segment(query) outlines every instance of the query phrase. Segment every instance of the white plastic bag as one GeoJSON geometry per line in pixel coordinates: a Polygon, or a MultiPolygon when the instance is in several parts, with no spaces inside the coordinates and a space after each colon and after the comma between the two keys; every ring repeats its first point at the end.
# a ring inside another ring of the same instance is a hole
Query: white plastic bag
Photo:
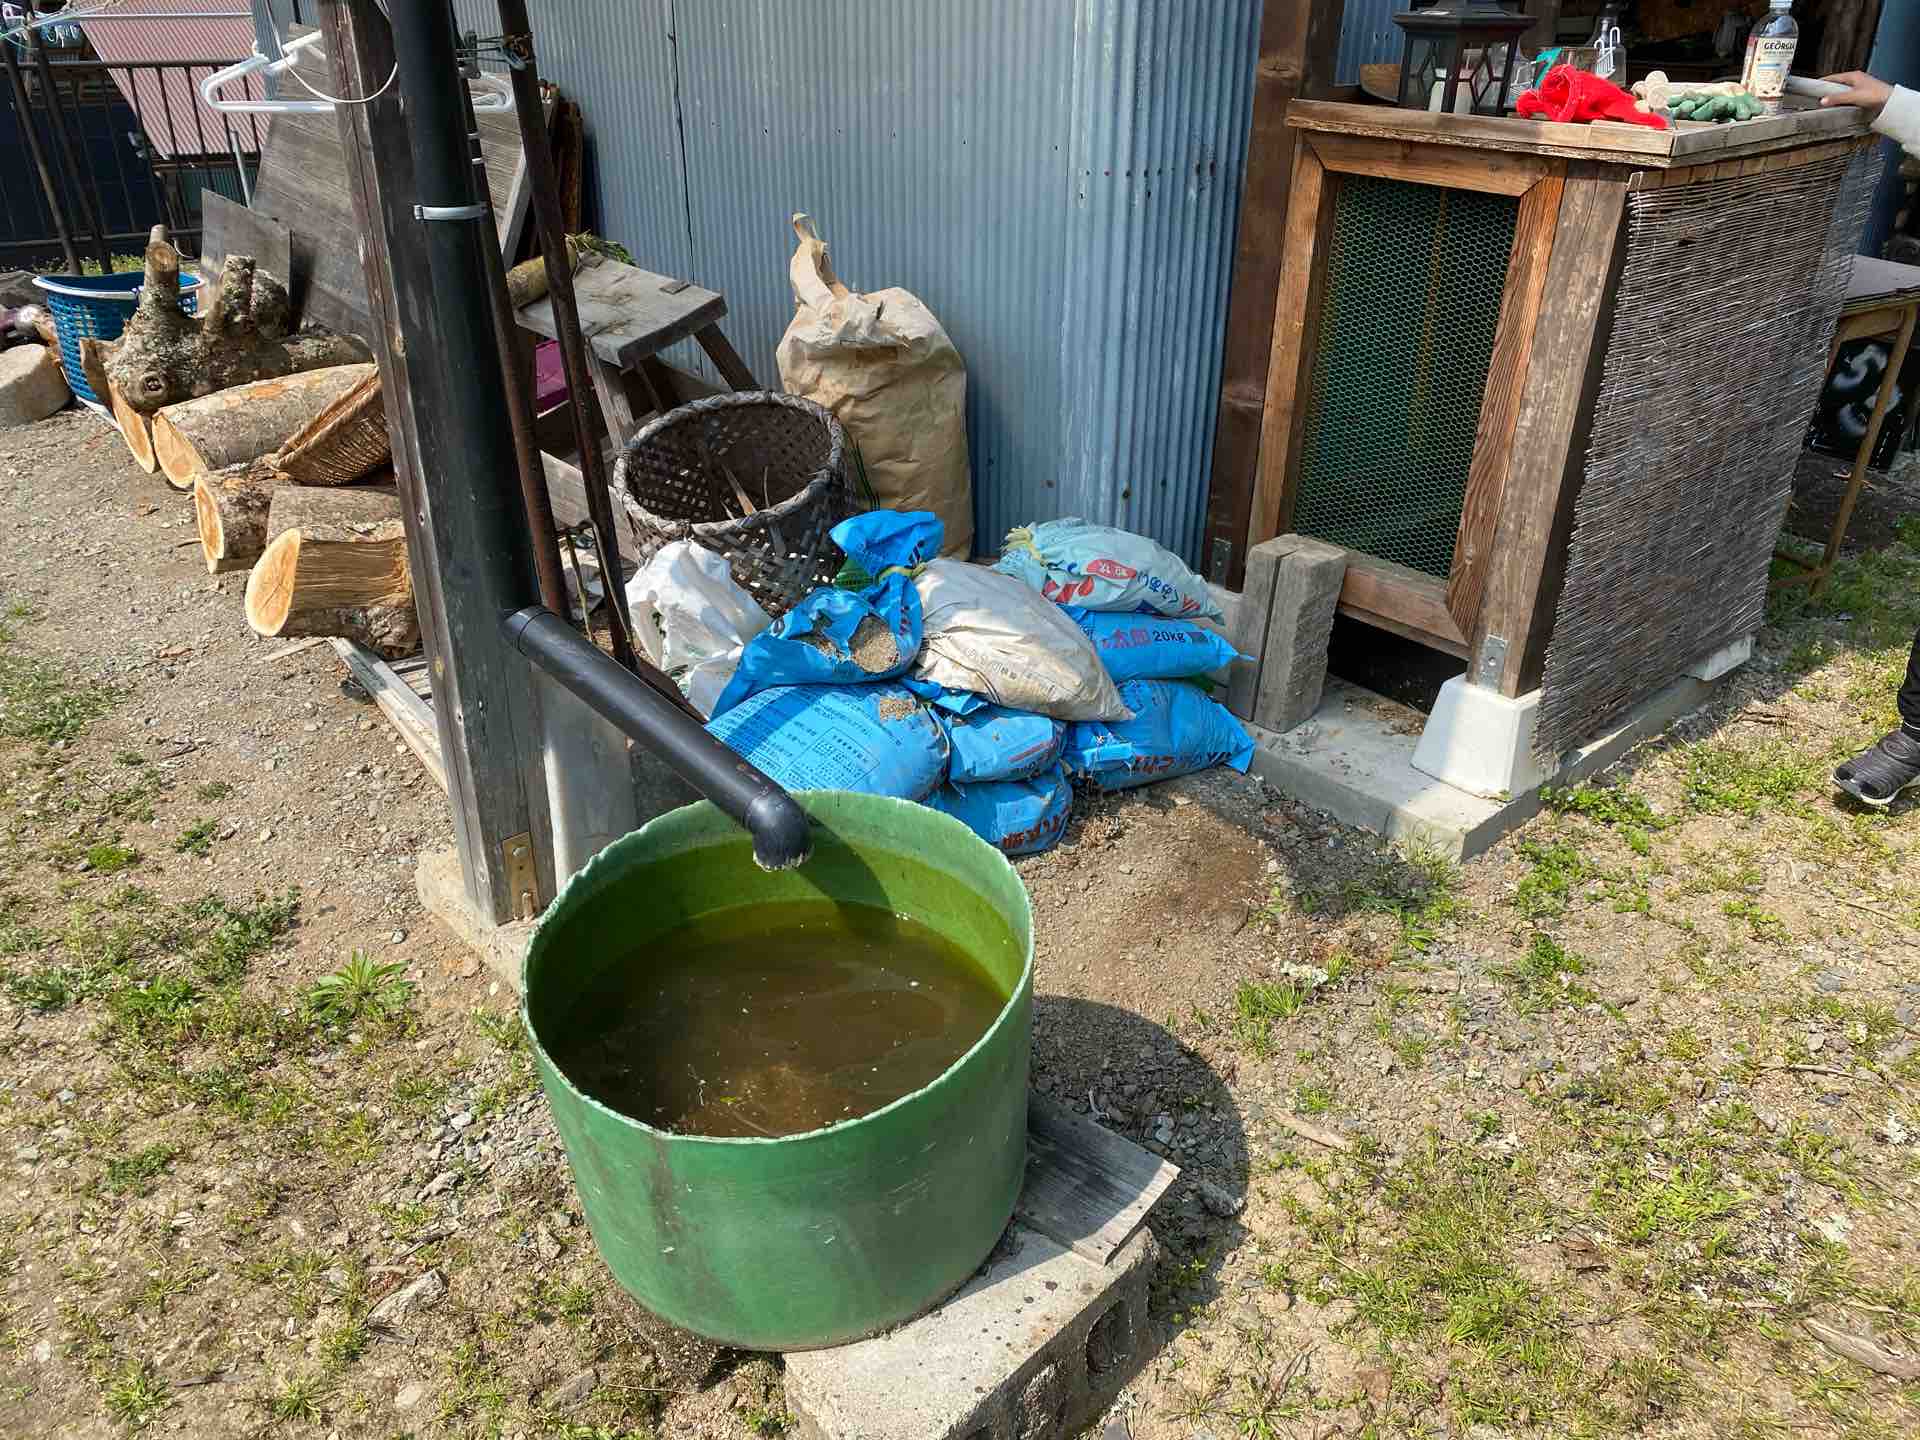
{"type": "Polygon", "coordinates": [[[799,243],[789,267],[798,309],[775,352],[783,390],[821,404],[839,420],[857,446],[878,509],[934,512],[944,527],[943,555],[964,558],[971,554],[973,534],[972,497],[965,424],[966,370],[958,351],[932,312],[908,290],[890,288],[862,295],[837,280],[809,217],[797,213],[792,219],[799,243]]]}
{"type": "Polygon", "coordinates": [[[1062,720],[1115,720],[1131,716],[1088,638],[1063,610],[1019,579],[960,561],[940,558],[923,565],[913,581],[924,615],[922,647],[911,674],[949,689],[979,693],[997,704],[1062,720]]]}
{"type": "Polygon", "coordinates": [[[626,592],[637,640],[647,659],[675,680],[703,716],[711,716],[714,705],[738,664],[744,645],[772,622],[753,597],[735,582],[724,557],[691,541],[674,541],[662,547],[628,584],[626,592]]]}

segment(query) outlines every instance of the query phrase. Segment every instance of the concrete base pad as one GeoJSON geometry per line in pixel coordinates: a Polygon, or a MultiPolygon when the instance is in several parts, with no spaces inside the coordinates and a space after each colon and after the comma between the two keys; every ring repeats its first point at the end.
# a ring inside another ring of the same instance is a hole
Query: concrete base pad
{"type": "MultiPolygon", "coordinates": [[[[1483,798],[1453,787],[1415,769],[1412,762],[1424,716],[1343,681],[1329,678],[1324,699],[1312,722],[1283,737],[1253,724],[1247,727],[1258,743],[1251,770],[1267,783],[1341,820],[1396,840],[1414,840],[1460,860],[1482,853],[1540,810],[1538,787],[1505,799],[1483,798]]],[[[1631,747],[1658,734],[1707,701],[1716,685],[1682,677],[1636,708],[1619,728],[1574,752],[1545,783],[1567,786],[1615,761],[1631,747]]]]}
{"type": "Polygon", "coordinates": [[[498,925],[476,913],[468,900],[456,850],[451,846],[421,853],[416,865],[416,890],[425,909],[449,928],[459,940],[474,950],[495,976],[518,992],[522,962],[536,922],[530,920],[498,925]]]}
{"type": "Polygon", "coordinates": [[[1445,681],[1414,751],[1411,763],[1421,772],[1474,795],[1490,799],[1520,793],[1543,785],[1552,772],[1533,755],[1533,743],[1541,693],[1538,689],[1514,699],[1468,682],[1464,675],[1445,681]]]}
{"type": "Polygon", "coordinates": [[[937,1310],[887,1335],[844,1347],[786,1355],[786,1392],[805,1440],[1065,1440],[1094,1418],[1144,1365],[1153,1348],[1146,1304],[1158,1246],[1144,1226],[1102,1267],[1016,1222],[981,1273],[937,1310]]]}

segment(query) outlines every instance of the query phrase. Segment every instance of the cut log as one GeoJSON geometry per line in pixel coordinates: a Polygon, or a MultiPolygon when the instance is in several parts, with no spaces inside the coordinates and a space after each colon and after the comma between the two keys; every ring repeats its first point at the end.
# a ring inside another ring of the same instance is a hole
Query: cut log
{"type": "Polygon", "coordinates": [[[402,511],[397,491],[391,487],[280,487],[270,501],[267,545],[252,570],[245,593],[245,614],[256,634],[288,638],[321,635],[351,638],[389,659],[409,654],[418,646],[420,633],[413,601],[402,511]]]}
{"type": "Polygon", "coordinates": [[[146,413],[263,378],[280,377],[323,367],[370,361],[371,354],[364,342],[315,328],[287,337],[288,301],[282,282],[256,270],[251,257],[230,254],[225,260],[217,287],[196,316],[185,314],[179,299],[179,253],[163,239],[155,238],[146,248],[143,289],[134,315],[105,363],[107,375],[131,408],[146,413]]]}
{"type": "Polygon", "coordinates": [[[273,490],[289,481],[266,457],[197,476],[193,488],[197,527],[209,574],[250,568],[266,546],[270,502],[273,490]]]}
{"type": "Polygon", "coordinates": [[[336,485],[356,482],[390,461],[390,439],[386,424],[381,381],[376,370],[318,413],[280,447],[275,463],[297,483],[309,485],[336,485]]]}
{"type": "Polygon", "coordinates": [[[153,418],[135,410],[127,404],[117,389],[108,382],[106,392],[110,408],[131,456],[141,468],[149,474],[156,473],[159,468],[153,441],[153,418]]]}
{"type": "Polygon", "coordinates": [[[271,454],[325,408],[376,371],[371,364],[341,366],[255,381],[167,407],[153,418],[153,446],[161,473],[178,489],[191,490],[196,475],[271,454]]]}

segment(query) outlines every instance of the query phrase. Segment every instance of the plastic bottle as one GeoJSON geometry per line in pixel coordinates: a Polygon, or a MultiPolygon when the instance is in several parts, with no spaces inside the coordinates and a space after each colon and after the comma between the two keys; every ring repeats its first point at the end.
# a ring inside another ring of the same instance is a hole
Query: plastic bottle
{"type": "Polygon", "coordinates": [[[1748,38],[1742,74],[1742,85],[1760,102],[1767,115],[1782,112],[1785,82],[1790,70],[1800,30],[1790,14],[1792,0],[1770,0],[1770,16],[1754,27],[1748,38]]]}

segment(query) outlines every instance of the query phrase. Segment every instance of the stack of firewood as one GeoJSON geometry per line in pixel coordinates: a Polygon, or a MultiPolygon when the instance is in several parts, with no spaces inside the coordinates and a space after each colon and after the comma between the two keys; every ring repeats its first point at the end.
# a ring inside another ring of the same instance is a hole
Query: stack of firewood
{"type": "MultiPolygon", "coordinates": [[[[210,300],[199,315],[187,315],[180,302],[178,253],[157,229],[145,252],[145,280],[136,312],[118,342],[83,341],[83,362],[96,393],[107,396],[129,451],[144,469],[193,494],[201,546],[209,573],[249,569],[244,609],[250,626],[262,636],[343,636],[392,659],[418,649],[420,634],[378,371],[362,341],[312,326],[290,334],[286,287],[243,255],[227,257],[210,300]]],[[[520,304],[545,291],[544,266],[516,266],[508,281],[520,304]]]]}

